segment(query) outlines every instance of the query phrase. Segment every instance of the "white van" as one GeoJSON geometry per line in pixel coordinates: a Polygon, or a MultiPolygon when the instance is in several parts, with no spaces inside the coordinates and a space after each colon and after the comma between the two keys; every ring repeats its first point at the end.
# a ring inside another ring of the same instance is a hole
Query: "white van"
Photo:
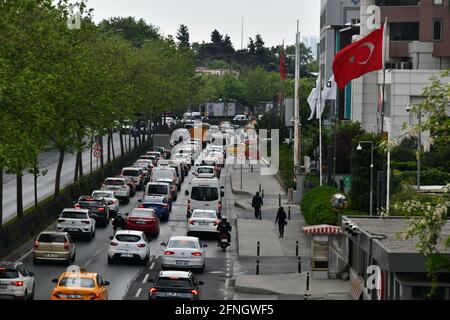
{"type": "Polygon", "coordinates": [[[178,179],[177,190],[180,191],[181,189],[181,185],[184,180],[184,177],[182,167],[179,161],[173,160],[159,160],[158,163],[158,167],[165,167],[174,168],[176,172],[176,175],[178,179]]]}
{"type": "Polygon", "coordinates": [[[150,181],[151,182],[156,182],[160,179],[170,179],[173,181],[175,185],[178,185],[178,178],[176,174],[176,170],[174,168],[168,167],[154,167],[152,170],[152,175],[150,181]]]}
{"type": "Polygon", "coordinates": [[[187,213],[188,217],[193,209],[205,209],[216,210],[220,214],[222,210],[222,199],[224,195],[224,191],[221,191],[222,187],[220,187],[218,178],[209,179],[207,178],[194,178],[191,183],[188,196],[187,213]]]}

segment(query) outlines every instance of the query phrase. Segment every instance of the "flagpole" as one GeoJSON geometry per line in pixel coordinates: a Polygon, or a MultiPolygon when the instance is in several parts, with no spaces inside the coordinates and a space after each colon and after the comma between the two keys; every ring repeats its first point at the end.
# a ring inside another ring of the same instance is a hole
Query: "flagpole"
{"type": "Polygon", "coordinates": [[[386,74],[386,50],[387,46],[386,39],[387,39],[386,34],[388,25],[387,23],[388,19],[386,16],[383,31],[383,59],[382,57],[383,65],[383,74],[382,95],[382,100],[381,121],[381,133],[383,136],[384,132],[384,120],[385,100],[385,94],[386,74]]]}
{"type": "MultiPolygon", "coordinates": [[[[299,109],[299,80],[300,76],[299,59],[299,20],[297,20],[296,46],[295,55],[296,56],[295,61],[295,106],[294,113],[295,111],[294,118],[294,167],[296,170],[295,174],[295,178],[298,184],[298,177],[301,173],[301,166],[300,168],[301,163],[300,158],[301,154],[300,145],[300,123],[299,118],[300,114],[299,109]]],[[[300,190],[297,190],[298,193],[300,190]]]]}
{"type": "Polygon", "coordinates": [[[322,96],[321,92],[322,94],[321,76],[319,71],[319,88],[318,107],[317,105],[318,110],[316,110],[317,115],[319,118],[319,166],[320,182],[320,186],[324,185],[323,184],[322,160],[322,96]]]}

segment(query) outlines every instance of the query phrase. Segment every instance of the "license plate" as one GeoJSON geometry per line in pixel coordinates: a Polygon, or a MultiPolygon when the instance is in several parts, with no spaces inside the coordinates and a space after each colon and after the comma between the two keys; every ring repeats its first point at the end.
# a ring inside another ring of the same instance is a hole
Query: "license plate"
{"type": "Polygon", "coordinates": [[[181,260],[176,260],[176,265],[187,266],[189,265],[189,261],[181,260]]]}
{"type": "Polygon", "coordinates": [[[46,255],[45,253],[45,257],[58,257],[58,255],[56,254],[51,253],[47,253],[46,255]]]}
{"type": "Polygon", "coordinates": [[[78,230],[79,229],[71,228],[67,230],[70,232],[77,232],[78,230]]]}
{"type": "Polygon", "coordinates": [[[167,296],[171,297],[175,297],[178,296],[178,293],[174,292],[167,292],[167,296]]]}
{"type": "Polygon", "coordinates": [[[7,289],[7,285],[5,284],[0,284],[0,289],[7,289]]]}
{"type": "Polygon", "coordinates": [[[125,253],[121,254],[121,257],[128,258],[132,258],[133,256],[133,254],[128,254],[125,253]]]}
{"type": "Polygon", "coordinates": [[[67,295],[67,298],[70,299],[81,299],[82,297],[82,295],[67,295]]]}
{"type": "Polygon", "coordinates": [[[207,222],[199,222],[199,226],[200,225],[206,226],[210,224],[207,222]]]}
{"type": "Polygon", "coordinates": [[[142,221],[137,221],[136,224],[141,224],[139,225],[146,224],[146,222],[142,221]]]}

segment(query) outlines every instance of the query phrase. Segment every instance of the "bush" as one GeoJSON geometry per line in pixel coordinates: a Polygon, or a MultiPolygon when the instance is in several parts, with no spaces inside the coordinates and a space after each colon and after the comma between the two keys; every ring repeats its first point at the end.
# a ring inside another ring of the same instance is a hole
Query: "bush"
{"type": "Polygon", "coordinates": [[[323,224],[338,225],[338,214],[332,210],[330,204],[330,200],[332,195],[340,191],[336,188],[327,186],[323,186],[312,189],[306,192],[300,204],[302,213],[304,217],[307,224],[312,225],[323,224]]]}
{"type": "MultiPolygon", "coordinates": [[[[450,173],[445,172],[440,169],[435,168],[427,170],[421,171],[421,185],[445,185],[450,183],[450,173]]],[[[405,182],[410,183],[416,183],[417,171],[404,171],[396,175],[395,175],[393,179],[394,185],[404,184],[405,182]]]]}
{"type": "Polygon", "coordinates": [[[293,173],[294,168],[293,155],[294,148],[292,145],[291,149],[287,144],[281,144],[279,151],[279,175],[282,181],[283,187],[286,189],[291,188],[295,188],[296,185],[294,181],[294,171],[293,173]]]}

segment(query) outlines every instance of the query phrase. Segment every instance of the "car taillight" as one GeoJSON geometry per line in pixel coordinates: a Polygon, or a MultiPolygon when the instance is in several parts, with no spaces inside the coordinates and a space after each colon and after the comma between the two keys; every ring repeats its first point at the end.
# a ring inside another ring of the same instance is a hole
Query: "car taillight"
{"type": "Polygon", "coordinates": [[[110,245],[112,246],[116,246],[119,244],[116,242],[112,242],[114,241],[110,242],[110,245]]]}
{"type": "Polygon", "coordinates": [[[198,256],[196,257],[201,256],[202,256],[202,253],[200,252],[192,252],[191,255],[194,256],[198,256]]]}
{"type": "Polygon", "coordinates": [[[105,210],[105,208],[103,207],[99,207],[98,210],[100,212],[104,212],[105,210]]]}
{"type": "Polygon", "coordinates": [[[80,221],[84,224],[90,224],[91,221],[89,220],[82,220],[80,221]]]}
{"type": "Polygon", "coordinates": [[[74,208],[80,209],[80,205],[79,204],[75,204],[74,208]]]}
{"type": "Polygon", "coordinates": [[[34,249],[35,247],[37,249],[39,246],[39,241],[35,241],[34,245],[34,249]]]}
{"type": "Polygon", "coordinates": [[[157,292],[157,289],[155,288],[150,288],[149,290],[149,294],[153,294],[157,292]]]}
{"type": "Polygon", "coordinates": [[[194,221],[191,219],[189,219],[188,222],[189,224],[194,225],[194,221]]]}
{"type": "Polygon", "coordinates": [[[194,289],[190,291],[192,292],[191,293],[194,295],[198,295],[198,291],[194,289]]]}
{"type": "Polygon", "coordinates": [[[222,205],[221,201],[219,201],[218,206],[218,211],[221,211],[222,205]]]}
{"type": "Polygon", "coordinates": [[[192,210],[191,209],[191,202],[192,201],[188,200],[187,207],[188,211],[192,210]]]}
{"type": "Polygon", "coordinates": [[[147,245],[140,243],[142,244],[137,244],[137,247],[142,248],[143,248],[147,245]]]}
{"type": "Polygon", "coordinates": [[[125,189],[127,188],[127,185],[123,185],[122,188],[125,189]]]}
{"type": "Polygon", "coordinates": [[[141,204],[137,207],[140,208],[144,208],[144,206],[145,205],[141,204]]]}
{"type": "Polygon", "coordinates": [[[58,222],[61,223],[65,222],[65,219],[58,219],[58,222]]]}
{"type": "Polygon", "coordinates": [[[220,221],[218,220],[217,220],[213,222],[213,225],[216,226],[218,225],[220,221]]]}
{"type": "Polygon", "coordinates": [[[164,208],[168,208],[169,207],[168,204],[162,204],[163,209],[164,208]]]}
{"type": "Polygon", "coordinates": [[[96,294],[91,294],[90,297],[91,301],[92,300],[100,298],[100,294],[98,293],[94,293],[96,294]]]}
{"type": "Polygon", "coordinates": [[[64,242],[64,249],[66,249],[66,250],[70,249],[70,245],[67,241],[65,244],[64,242]]]}
{"type": "Polygon", "coordinates": [[[60,293],[55,290],[52,291],[52,296],[56,298],[60,298],[59,294],[60,293]]]}
{"type": "Polygon", "coordinates": [[[10,283],[12,284],[10,285],[18,286],[19,287],[23,286],[23,281],[14,281],[10,283]]]}
{"type": "Polygon", "coordinates": [[[176,253],[172,251],[166,251],[165,250],[164,255],[173,255],[176,253]]]}

